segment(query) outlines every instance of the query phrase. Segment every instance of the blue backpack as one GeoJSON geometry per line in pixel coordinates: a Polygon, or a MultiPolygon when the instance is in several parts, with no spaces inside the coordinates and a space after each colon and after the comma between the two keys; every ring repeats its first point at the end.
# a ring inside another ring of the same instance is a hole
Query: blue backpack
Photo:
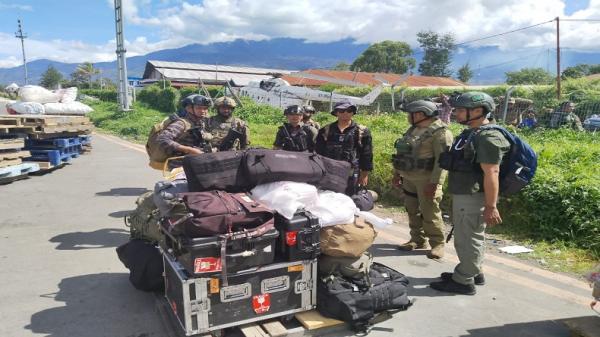
{"type": "Polygon", "coordinates": [[[493,124],[490,124],[480,127],[478,132],[492,129],[500,131],[509,142],[511,146],[508,155],[501,165],[499,178],[500,188],[500,193],[505,196],[515,194],[531,182],[535,174],[537,167],[537,156],[531,146],[517,136],[511,133],[503,127],[493,124]]]}

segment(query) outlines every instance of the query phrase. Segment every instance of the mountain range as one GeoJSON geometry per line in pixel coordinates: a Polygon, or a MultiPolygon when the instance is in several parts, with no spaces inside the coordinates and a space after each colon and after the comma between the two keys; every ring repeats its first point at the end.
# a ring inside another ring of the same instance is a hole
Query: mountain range
{"type": "MultiPolygon", "coordinates": [[[[277,69],[300,70],[315,68],[329,68],[341,62],[351,63],[370,45],[357,43],[350,39],[327,43],[308,43],[301,39],[280,38],[271,40],[255,41],[240,40],[203,45],[199,44],[191,44],[180,48],[160,50],[144,55],[127,58],[128,76],[141,77],[147,60],[153,60],[273,68],[277,69]]],[[[468,62],[475,74],[470,83],[475,84],[494,84],[503,83],[505,79],[505,72],[518,70],[524,67],[542,67],[552,72],[555,68],[554,60],[555,54],[551,49],[527,50],[518,52],[510,51],[500,51],[493,47],[483,48],[463,48],[453,56],[452,69],[456,69],[468,62]]],[[[41,76],[51,64],[67,78],[75,70],[78,64],[60,62],[44,59],[28,62],[29,82],[33,84],[39,83],[41,76]]],[[[568,50],[561,52],[562,68],[581,63],[595,64],[600,58],[600,53],[582,52],[568,50]]],[[[13,82],[23,84],[23,66],[9,68],[0,68],[0,83],[7,84],[13,82]]],[[[103,77],[116,79],[117,75],[116,61],[94,63],[94,67],[100,69],[103,77]]],[[[419,61],[423,53],[415,53],[415,58],[419,61]]]]}

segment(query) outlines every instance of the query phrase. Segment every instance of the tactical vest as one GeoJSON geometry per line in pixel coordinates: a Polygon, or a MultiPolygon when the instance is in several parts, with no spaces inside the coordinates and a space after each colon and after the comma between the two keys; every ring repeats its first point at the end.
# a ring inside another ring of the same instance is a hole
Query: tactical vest
{"type": "MultiPolygon", "coordinates": [[[[208,130],[212,136],[210,143],[212,147],[217,148],[221,145],[222,140],[228,135],[230,129],[234,129],[238,130],[244,127],[243,123],[239,119],[232,117],[230,121],[221,121],[218,115],[217,116],[211,117],[208,122],[208,130]]],[[[239,141],[236,141],[234,148],[239,150],[239,141]]]]}
{"type": "Polygon", "coordinates": [[[473,142],[476,132],[468,129],[465,129],[460,135],[456,137],[449,151],[441,154],[439,160],[439,166],[443,169],[453,172],[476,173],[480,172],[475,164],[475,148],[473,142]]]}
{"type": "Polygon", "coordinates": [[[435,157],[427,158],[418,158],[419,150],[424,141],[432,137],[437,131],[446,129],[446,126],[429,127],[424,133],[418,136],[411,135],[416,128],[415,126],[411,126],[403,136],[402,138],[397,139],[394,145],[397,154],[392,155],[392,162],[395,169],[406,171],[425,170],[430,171],[434,169],[435,157]]]}
{"type": "Polygon", "coordinates": [[[303,125],[298,132],[294,133],[290,132],[285,123],[283,126],[280,126],[279,131],[283,136],[284,142],[282,145],[282,149],[288,151],[304,152],[308,150],[308,144],[307,139],[310,135],[309,126],[303,125]]]}
{"type": "Polygon", "coordinates": [[[358,166],[358,150],[362,145],[362,138],[367,127],[357,124],[355,126],[355,130],[346,134],[338,131],[331,132],[331,124],[324,127],[324,131],[323,136],[326,143],[326,152],[325,156],[337,160],[347,161],[356,169],[358,166]]]}

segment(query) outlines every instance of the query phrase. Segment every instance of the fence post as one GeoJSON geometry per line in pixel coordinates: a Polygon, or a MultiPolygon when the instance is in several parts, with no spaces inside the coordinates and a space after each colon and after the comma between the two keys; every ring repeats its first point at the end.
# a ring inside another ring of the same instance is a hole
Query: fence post
{"type": "Polygon", "coordinates": [[[515,88],[516,87],[512,86],[511,87],[507,89],[504,100],[502,116],[502,122],[505,123],[506,123],[506,118],[508,106],[508,102],[511,95],[515,88]]]}
{"type": "Polygon", "coordinates": [[[392,109],[391,109],[393,113],[395,110],[395,105],[394,92],[394,88],[395,88],[393,84],[391,87],[391,99],[392,109]]]}

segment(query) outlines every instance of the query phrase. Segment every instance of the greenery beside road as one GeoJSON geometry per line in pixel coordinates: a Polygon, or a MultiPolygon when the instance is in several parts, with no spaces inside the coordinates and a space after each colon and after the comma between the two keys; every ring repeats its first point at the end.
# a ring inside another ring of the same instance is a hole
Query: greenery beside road
{"type": "MultiPolygon", "coordinates": [[[[580,270],[590,267],[594,260],[600,258],[600,141],[600,134],[575,132],[567,129],[524,132],[518,131],[520,135],[530,143],[539,155],[539,169],[534,182],[519,195],[502,201],[501,210],[505,223],[490,232],[504,234],[509,238],[525,240],[532,243],[546,242],[546,251],[564,251],[562,247],[577,248],[568,252],[574,262],[570,265],[562,264],[561,268],[580,270]]],[[[396,197],[397,191],[390,186],[392,171],[390,159],[395,139],[409,127],[404,113],[377,115],[357,115],[356,120],[370,128],[373,134],[375,151],[375,170],[370,176],[370,188],[377,190],[387,204],[399,204],[396,197]]],[[[95,110],[90,116],[96,126],[109,132],[143,144],[151,127],[168,115],[139,102],[133,105],[133,111],[125,112],[118,111],[117,103],[101,102],[88,102],[95,110]]],[[[278,125],[284,118],[279,109],[255,104],[248,100],[244,100],[244,107],[236,110],[236,114],[250,123],[252,146],[271,147],[278,125]]],[[[315,117],[322,124],[333,121],[333,117],[327,113],[320,113],[315,117]]],[[[454,123],[451,127],[454,135],[461,131],[461,126],[454,123]]]]}

